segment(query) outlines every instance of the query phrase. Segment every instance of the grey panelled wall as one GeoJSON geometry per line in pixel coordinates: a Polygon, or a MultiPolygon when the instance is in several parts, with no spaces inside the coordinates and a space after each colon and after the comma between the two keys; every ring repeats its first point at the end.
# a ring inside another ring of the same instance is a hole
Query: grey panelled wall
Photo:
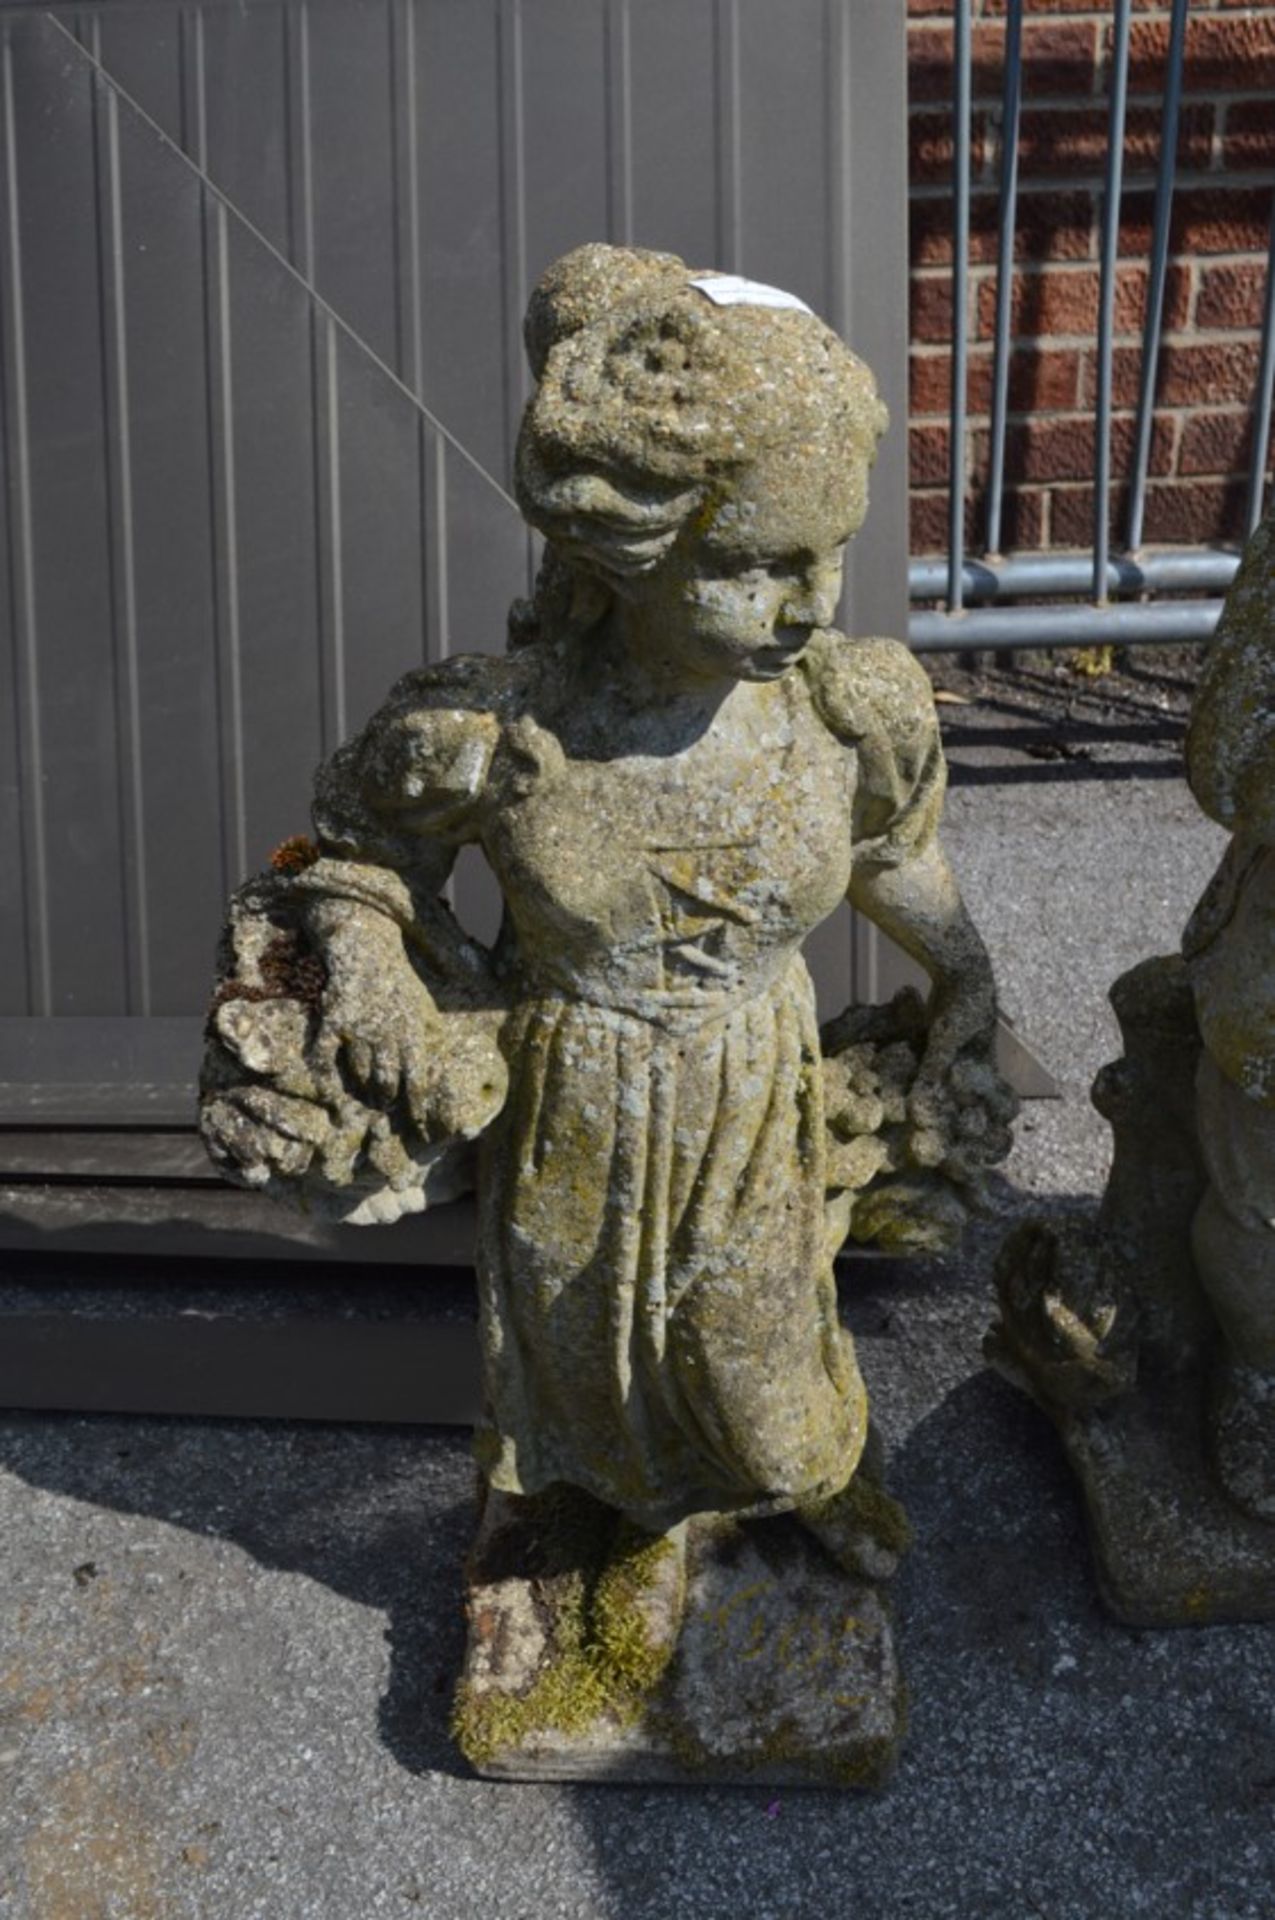
{"type": "MultiPolygon", "coordinates": [[[[502,647],[507,602],[527,586],[530,546],[503,489],[526,382],[518,327],[528,287],[551,257],[589,237],[656,245],[793,288],[844,332],[876,367],[897,425],[877,470],[874,508],[852,564],[846,619],[857,629],[906,631],[903,10],[896,0],[279,0],[39,9],[3,0],[0,129],[0,851],[11,908],[0,923],[0,1081],[41,1077],[43,1038],[75,1021],[85,1054],[126,1015],[186,1037],[203,1001],[224,895],[287,834],[304,828],[314,763],[377,704],[395,675],[427,656],[502,647]]],[[[824,933],[816,961],[832,997],[846,997],[854,942],[846,922],[824,933]]],[[[471,875],[461,910],[490,925],[491,903],[471,875]]]]}

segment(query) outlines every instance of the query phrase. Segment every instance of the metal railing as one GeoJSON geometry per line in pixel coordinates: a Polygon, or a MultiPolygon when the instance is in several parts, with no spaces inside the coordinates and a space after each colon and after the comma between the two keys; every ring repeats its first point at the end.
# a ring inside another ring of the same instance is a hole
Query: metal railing
{"type": "MultiPolygon", "coordinates": [[[[1001,555],[1009,408],[1014,248],[1018,208],[1018,166],[1023,84],[1023,0],[1007,0],[1001,106],[1002,129],[984,554],[972,561],[966,552],[972,107],[972,0],[956,0],[954,34],[953,284],[948,549],[946,557],[916,559],[909,569],[909,587],[914,606],[908,627],[913,648],[928,651],[1207,640],[1214,632],[1225,592],[1238,568],[1237,552],[1220,547],[1142,549],[1169,258],[1189,0],[1172,2],[1123,551],[1113,556],[1110,549],[1116,286],[1133,0],[1114,0],[1106,153],[1101,206],[1092,546],[1088,551],[1001,555]],[[1083,605],[1004,604],[1047,599],[1073,595],[1083,605]]],[[[1272,391],[1275,386],[1275,192],[1274,187],[1244,521],[1250,533],[1261,518],[1271,437],[1272,391]]]]}

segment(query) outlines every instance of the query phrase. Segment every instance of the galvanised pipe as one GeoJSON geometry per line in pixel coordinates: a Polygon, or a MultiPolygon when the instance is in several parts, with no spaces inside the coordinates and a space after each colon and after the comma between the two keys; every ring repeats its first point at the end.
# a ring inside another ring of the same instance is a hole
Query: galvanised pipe
{"type": "Polygon", "coordinates": [[[916,612],[909,620],[909,643],[916,652],[992,650],[1146,644],[1164,645],[1208,641],[1214,634],[1224,603],[1220,600],[1169,603],[1065,607],[985,608],[954,618],[946,613],[916,612]]]}
{"type": "MultiPolygon", "coordinates": [[[[965,600],[978,602],[1001,601],[1019,598],[1090,594],[1093,586],[1092,558],[1087,554],[1071,552],[965,562],[963,583],[965,600]]],[[[1182,549],[1146,553],[1137,558],[1122,555],[1108,561],[1107,593],[1226,592],[1239,566],[1239,555],[1228,551],[1182,549]]],[[[936,600],[946,595],[949,573],[947,560],[918,559],[909,566],[909,593],[912,600],[936,600]]]]}

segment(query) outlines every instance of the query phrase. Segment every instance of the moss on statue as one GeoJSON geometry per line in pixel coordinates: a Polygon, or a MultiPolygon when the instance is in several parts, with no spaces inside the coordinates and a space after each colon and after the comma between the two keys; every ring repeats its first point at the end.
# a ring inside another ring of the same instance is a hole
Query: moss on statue
{"type": "Polygon", "coordinates": [[[603,1719],[620,1728],[634,1723],[666,1672],[675,1638],[655,1635],[646,1601],[678,1553],[671,1538],[647,1534],[570,1488],[557,1486],[535,1500],[535,1556],[540,1570],[532,1575],[537,1607],[550,1621],[545,1661],[521,1694],[462,1682],[454,1707],[452,1729],[461,1751],[479,1769],[498,1753],[519,1749],[543,1734],[583,1735],[603,1719]]]}
{"type": "MultiPolygon", "coordinates": [[[[555,1777],[555,1757],[570,1749],[576,1778],[582,1753],[602,1755],[601,1778],[644,1755],[648,1778],[779,1780],[846,1787],[877,1787],[890,1774],[902,1731],[904,1705],[878,1592],[873,1586],[844,1587],[835,1563],[789,1515],[755,1523],[705,1515],[666,1536],[652,1536],[565,1485],[530,1499],[505,1500],[486,1515],[470,1578],[471,1659],[453,1711],[453,1735],[478,1772],[516,1777],[555,1777]],[[887,1698],[866,1709],[883,1655],[889,1671],[887,1698]]],[[[907,1527],[900,1510],[864,1478],[860,1514],[901,1550],[907,1527]]]]}

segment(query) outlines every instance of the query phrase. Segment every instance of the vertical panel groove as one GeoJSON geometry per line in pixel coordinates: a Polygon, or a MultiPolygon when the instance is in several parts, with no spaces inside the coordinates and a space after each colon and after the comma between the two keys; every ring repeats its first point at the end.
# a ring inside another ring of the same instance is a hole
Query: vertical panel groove
{"type": "Polygon", "coordinates": [[[396,243],[394,266],[397,292],[397,370],[408,386],[422,398],[424,356],[420,214],[420,143],[416,29],[414,0],[389,0],[393,182],[396,243]]]}
{"type": "MultiPolygon", "coordinates": [[[[242,642],[240,610],[234,418],[234,383],[229,254],[229,219],[224,205],[204,201],[205,226],[212,217],[211,263],[209,369],[210,445],[214,448],[212,482],[216,555],[214,605],[219,658],[218,687],[218,727],[223,799],[223,858],[226,889],[236,887],[247,872],[246,782],[243,731],[242,642]]],[[[200,60],[201,90],[205,70],[200,60]]]]}
{"type": "Polygon", "coordinates": [[[497,52],[500,105],[500,224],[501,234],[505,393],[504,398],[505,472],[512,472],[515,435],[526,388],[520,325],[527,297],[525,132],[525,108],[521,0],[500,0],[497,52]]]}
{"type": "MultiPolygon", "coordinates": [[[[246,787],[242,731],[243,713],[233,396],[233,354],[231,333],[227,208],[201,183],[200,202],[209,494],[213,560],[210,587],[212,623],[217,655],[216,692],[216,729],[221,802],[222,893],[237,886],[247,871],[246,787]]],[[[208,158],[206,42],[202,7],[193,11],[186,48],[195,164],[204,173],[208,158]]]]}
{"type": "MultiPolygon", "coordinates": [[[[527,248],[526,101],[522,0],[501,0],[498,22],[497,51],[500,116],[500,207],[505,378],[504,411],[505,475],[513,472],[516,438],[527,391],[527,373],[522,338],[522,320],[529,292],[527,248]]],[[[527,528],[523,543],[526,590],[530,591],[536,575],[532,534],[527,528]]]]}
{"type": "MultiPolygon", "coordinates": [[[[390,41],[390,81],[392,178],[395,209],[395,258],[397,371],[419,400],[423,399],[424,367],[419,100],[415,0],[387,0],[390,41]]],[[[429,431],[424,415],[418,411],[416,422],[416,482],[420,529],[419,565],[422,619],[421,643],[426,660],[432,656],[430,599],[435,571],[430,552],[429,431]]]]}
{"type": "MultiPolygon", "coordinates": [[[[333,751],[344,735],[346,704],[343,641],[339,418],[339,377],[334,320],[309,302],[306,326],[310,360],[314,559],[318,621],[320,748],[325,755],[333,751]]],[[[285,13],[285,107],[289,221],[292,262],[307,283],[313,283],[316,269],[316,216],[310,20],[308,0],[300,0],[285,13]]]]}
{"type": "Polygon", "coordinates": [[[851,306],[851,179],[849,36],[845,13],[845,0],[825,0],[824,21],[825,60],[828,90],[826,110],[829,205],[825,237],[829,310],[826,319],[845,338],[849,338],[851,306]]]}
{"type": "Polygon", "coordinates": [[[449,584],[446,443],[441,435],[429,428],[427,432],[429,463],[429,482],[426,490],[429,503],[427,568],[429,589],[427,626],[435,659],[445,659],[451,651],[449,584]]]}
{"type": "Polygon", "coordinates": [[[38,648],[31,456],[14,84],[13,34],[24,30],[5,21],[0,52],[5,177],[3,203],[6,231],[3,244],[7,345],[5,368],[12,428],[8,443],[9,501],[18,710],[24,896],[26,901],[26,940],[30,1003],[34,1013],[47,1016],[53,1012],[47,853],[38,648]]]}
{"type": "MultiPolygon", "coordinates": [[[[104,437],[118,790],[124,897],[122,919],[128,1012],[146,1014],[152,1010],[140,685],[135,526],[119,115],[116,97],[93,82],[94,163],[105,433],[104,437]]],[[[100,58],[100,21],[92,20],[91,50],[100,58]]]]}
{"type": "Polygon", "coordinates": [[[327,683],[323,690],[324,751],[332,752],[345,737],[347,729],[344,630],[343,527],[341,494],[340,389],[337,330],[332,320],[325,318],[323,329],[324,353],[324,404],[323,408],[326,482],[326,549],[330,557],[327,582],[328,599],[323,618],[327,683]]]}
{"type": "Polygon", "coordinates": [[[206,171],[208,160],[208,122],[203,8],[197,6],[194,11],[192,22],[194,41],[193,53],[195,158],[200,171],[206,171]]]}
{"type": "Polygon", "coordinates": [[[717,157],[717,267],[741,273],[743,248],[742,165],[740,115],[740,31],[738,0],[714,0],[714,37],[715,59],[714,93],[717,157]]]}
{"type": "Polygon", "coordinates": [[[183,150],[190,155],[200,149],[201,143],[196,123],[196,106],[193,84],[193,66],[192,41],[196,16],[189,7],[181,5],[178,12],[177,62],[178,68],[179,112],[178,122],[179,136],[183,150]]]}
{"type": "Polygon", "coordinates": [[[313,282],[315,266],[314,177],[313,161],[309,18],[307,0],[301,0],[283,14],[284,56],[285,175],[287,196],[289,257],[307,282],[313,282]]]}
{"type": "Polygon", "coordinates": [[[631,245],[633,241],[633,164],[631,50],[629,0],[606,0],[604,23],[606,50],[606,92],[608,237],[614,244],[631,245]]]}

